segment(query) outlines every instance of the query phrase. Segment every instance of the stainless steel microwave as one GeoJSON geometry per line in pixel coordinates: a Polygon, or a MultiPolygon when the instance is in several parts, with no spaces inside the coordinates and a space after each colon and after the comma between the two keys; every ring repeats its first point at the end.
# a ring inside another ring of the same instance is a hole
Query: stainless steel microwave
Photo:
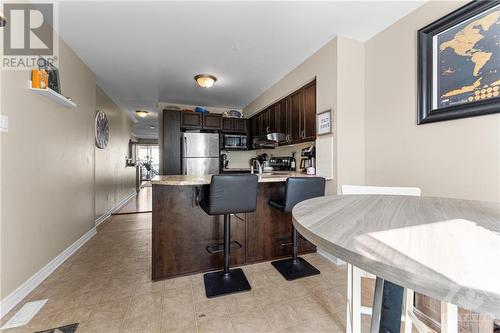
{"type": "Polygon", "coordinates": [[[245,135],[236,135],[224,134],[222,140],[223,145],[222,149],[225,150],[246,150],[248,149],[247,142],[247,136],[245,135]]]}

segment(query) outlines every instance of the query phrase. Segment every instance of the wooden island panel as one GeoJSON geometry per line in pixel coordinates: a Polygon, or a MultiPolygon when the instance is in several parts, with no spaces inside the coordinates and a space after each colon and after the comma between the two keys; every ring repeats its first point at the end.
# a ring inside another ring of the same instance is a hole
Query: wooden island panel
{"type": "MultiPolygon", "coordinates": [[[[157,280],[223,268],[223,253],[209,254],[206,249],[207,245],[223,244],[223,216],[208,216],[196,202],[197,193],[202,193],[202,186],[190,185],[153,185],[152,268],[152,280],[157,280]]],[[[268,200],[281,198],[284,190],[284,182],[277,182],[269,183],[263,182],[258,185],[258,199],[256,212],[245,214],[239,214],[231,218],[231,241],[236,241],[243,246],[239,249],[232,249],[230,259],[231,266],[270,260],[290,256],[292,252],[291,241],[291,231],[292,219],[291,214],[285,214],[268,205],[268,200]]],[[[315,246],[302,238],[299,242],[299,253],[315,252],[315,246]]]]}

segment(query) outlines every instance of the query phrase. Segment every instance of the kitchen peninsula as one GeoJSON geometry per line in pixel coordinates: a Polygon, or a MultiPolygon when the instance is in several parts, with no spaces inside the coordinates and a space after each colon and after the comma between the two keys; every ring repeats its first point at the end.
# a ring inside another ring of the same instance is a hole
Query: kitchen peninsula
{"type": "MultiPolygon", "coordinates": [[[[152,182],[153,191],[152,252],[152,279],[157,280],[200,272],[220,269],[223,265],[223,216],[209,216],[200,208],[199,203],[211,181],[211,175],[167,175],[156,177],[152,182]]],[[[269,200],[283,197],[285,181],[289,177],[305,176],[297,172],[275,172],[259,175],[259,182],[257,200],[257,211],[250,213],[232,215],[231,228],[231,266],[260,262],[290,256],[292,251],[291,235],[292,219],[291,214],[284,214],[268,205],[269,200]]],[[[299,253],[315,252],[315,246],[299,236],[299,253]]]]}

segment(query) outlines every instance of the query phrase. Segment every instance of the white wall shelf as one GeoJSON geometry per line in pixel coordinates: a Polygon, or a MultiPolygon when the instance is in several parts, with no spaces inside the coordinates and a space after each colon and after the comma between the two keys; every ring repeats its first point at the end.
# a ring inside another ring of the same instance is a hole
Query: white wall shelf
{"type": "Polygon", "coordinates": [[[32,85],[30,80],[29,85],[29,89],[34,92],[42,96],[44,96],[56,103],[67,108],[74,108],[78,105],[77,104],[60,94],[48,88],[46,89],[36,88],[32,88],[32,85]]]}

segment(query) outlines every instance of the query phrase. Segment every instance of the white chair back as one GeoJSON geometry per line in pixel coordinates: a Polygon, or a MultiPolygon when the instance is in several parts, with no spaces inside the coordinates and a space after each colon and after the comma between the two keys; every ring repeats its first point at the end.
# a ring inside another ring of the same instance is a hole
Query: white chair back
{"type": "Polygon", "coordinates": [[[416,187],[391,187],[369,186],[347,185],[342,185],[342,195],[352,195],[359,194],[357,195],[365,194],[388,195],[396,195],[417,196],[421,196],[421,189],[416,187]]]}

